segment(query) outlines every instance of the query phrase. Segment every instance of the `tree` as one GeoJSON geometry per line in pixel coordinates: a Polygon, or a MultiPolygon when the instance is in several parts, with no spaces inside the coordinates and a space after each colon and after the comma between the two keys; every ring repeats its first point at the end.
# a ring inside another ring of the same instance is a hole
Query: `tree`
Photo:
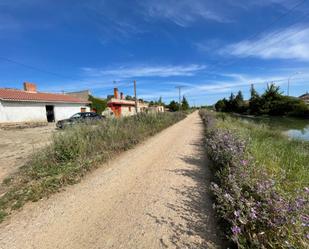
{"type": "Polygon", "coordinates": [[[253,83],[251,86],[250,92],[251,96],[249,102],[249,112],[254,115],[257,115],[261,113],[261,98],[257,91],[255,89],[253,83]]]}
{"type": "Polygon", "coordinates": [[[217,102],[215,105],[215,107],[216,111],[221,112],[225,112],[226,110],[226,99],[224,99],[226,98],[222,99],[218,101],[217,102]]]}
{"type": "Polygon", "coordinates": [[[234,108],[233,104],[234,106],[235,96],[232,92],[231,94],[228,101],[226,103],[226,110],[224,111],[228,112],[232,112],[234,108]]]}
{"type": "Polygon", "coordinates": [[[127,100],[134,100],[135,98],[129,95],[128,95],[124,98],[127,100]]]}
{"type": "Polygon", "coordinates": [[[189,105],[189,104],[186,98],[184,97],[186,96],[183,96],[182,103],[181,102],[182,110],[188,110],[190,108],[189,105]]]}
{"type": "Polygon", "coordinates": [[[244,100],[243,95],[241,91],[239,91],[234,100],[234,102],[232,106],[233,106],[233,110],[231,110],[238,113],[242,113],[246,111],[246,104],[244,100]]]}
{"type": "MultiPolygon", "coordinates": [[[[267,84],[267,88],[264,93],[261,97],[261,114],[272,114],[281,115],[282,111],[280,111],[274,110],[278,107],[279,107],[279,103],[277,102],[281,102],[283,96],[281,92],[280,91],[280,87],[275,85],[273,82],[272,84],[268,85],[267,84]]],[[[281,107],[279,108],[281,109],[283,108],[281,107]]]]}
{"type": "Polygon", "coordinates": [[[179,104],[173,100],[173,102],[172,100],[168,106],[169,110],[173,112],[175,112],[179,110],[179,104]]]}
{"type": "Polygon", "coordinates": [[[90,107],[91,105],[91,109],[95,110],[96,113],[101,114],[102,114],[102,112],[106,109],[107,105],[107,100],[105,99],[97,98],[91,95],[90,94],[88,100],[91,102],[90,107]]]}
{"type": "Polygon", "coordinates": [[[264,115],[262,114],[271,115],[291,115],[301,117],[309,117],[309,106],[304,103],[303,101],[298,98],[286,96],[280,91],[280,87],[273,84],[269,84],[265,90],[265,92],[260,96],[252,84],[250,90],[251,96],[248,104],[244,100],[242,92],[240,90],[236,96],[232,92],[228,100],[224,99],[218,101],[215,105],[216,111],[229,112],[233,112],[242,113],[247,112],[256,115],[264,115]]]}

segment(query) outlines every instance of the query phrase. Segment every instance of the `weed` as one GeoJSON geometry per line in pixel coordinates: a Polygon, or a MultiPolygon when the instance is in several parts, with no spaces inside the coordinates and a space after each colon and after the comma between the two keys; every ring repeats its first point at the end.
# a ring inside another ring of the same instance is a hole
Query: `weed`
{"type": "Polygon", "coordinates": [[[61,190],[64,186],[77,183],[87,172],[92,170],[104,162],[121,152],[131,148],[148,137],[179,121],[186,116],[182,113],[160,113],[158,114],[142,114],[131,117],[126,117],[119,119],[112,119],[101,122],[93,123],[92,125],[82,124],[68,129],[61,133],[54,135],[51,144],[37,153],[15,174],[11,176],[4,182],[2,186],[5,192],[0,198],[0,221],[13,210],[21,208],[27,201],[37,201],[52,194],[61,190]]]}

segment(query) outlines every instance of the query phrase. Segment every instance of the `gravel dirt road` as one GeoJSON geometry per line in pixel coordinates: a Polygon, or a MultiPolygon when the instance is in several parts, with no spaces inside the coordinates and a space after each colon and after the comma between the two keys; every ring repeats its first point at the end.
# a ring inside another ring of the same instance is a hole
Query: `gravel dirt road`
{"type": "Polygon", "coordinates": [[[83,248],[87,249],[130,248],[134,249],[171,248],[222,248],[222,237],[218,231],[209,194],[210,177],[203,148],[203,126],[197,113],[193,113],[189,117],[118,157],[85,177],[81,183],[70,187],[46,200],[28,204],[20,211],[0,225],[0,249],[28,248],[47,249],[78,249],[83,248]]]}

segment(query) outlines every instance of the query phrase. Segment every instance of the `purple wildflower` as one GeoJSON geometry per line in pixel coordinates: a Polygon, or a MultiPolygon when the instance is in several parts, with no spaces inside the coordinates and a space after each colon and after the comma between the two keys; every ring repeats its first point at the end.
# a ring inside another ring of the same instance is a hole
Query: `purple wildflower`
{"type": "Polygon", "coordinates": [[[241,164],[244,166],[247,166],[248,164],[248,160],[241,160],[241,164]]]}
{"type": "Polygon", "coordinates": [[[251,219],[256,219],[257,218],[257,214],[255,209],[253,208],[251,208],[251,210],[250,215],[251,219]]]}
{"type": "Polygon", "coordinates": [[[240,217],[240,210],[236,211],[234,211],[234,214],[236,218],[240,217]]]}
{"type": "Polygon", "coordinates": [[[241,232],[241,231],[240,227],[237,226],[233,226],[232,229],[233,234],[236,235],[240,234],[241,232]]]}

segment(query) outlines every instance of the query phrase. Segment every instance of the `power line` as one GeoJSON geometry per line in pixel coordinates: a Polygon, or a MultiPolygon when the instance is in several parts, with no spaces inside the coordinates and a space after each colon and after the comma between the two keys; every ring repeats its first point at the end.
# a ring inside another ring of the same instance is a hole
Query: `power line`
{"type": "MultiPolygon", "coordinates": [[[[241,84],[224,86],[213,87],[208,89],[204,89],[210,91],[228,89],[237,88],[248,87],[246,86],[250,87],[253,83],[253,85],[263,85],[269,83],[283,82],[288,80],[288,78],[284,78],[280,79],[272,79],[268,81],[266,79],[265,81],[253,82],[241,84]]],[[[215,96],[224,94],[227,92],[222,92],[220,93],[208,93],[205,95],[213,95],[215,96]]],[[[192,97],[197,96],[201,96],[199,95],[187,93],[187,95],[192,97]]],[[[304,80],[308,78],[306,78],[296,78],[293,80],[304,80]]],[[[309,83],[308,84],[309,86],[309,83]]]]}
{"type": "MultiPolygon", "coordinates": [[[[43,73],[51,75],[62,78],[64,78],[76,81],[82,82],[86,82],[86,81],[78,79],[68,76],[60,74],[59,73],[47,70],[34,66],[14,60],[0,56],[1,60],[5,61],[33,70],[43,73]]],[[[295,5],[277,18],[264,29],[261,31],[255,33],[248,38],[248,40],[253,39],[257,37],[261,34],[267,30],[269,30],[273,25],[277,23],[284,18],[289,15],[296,9],[302,5],[306,2],[306,0],[302,0],[295,5]]],[[[218,61],[217,63],[213,64],[212,64],[210,68],[214,67],[220,64],[222,62],[218,61]]],[[[254,46],[244,52],[248,52],[254,48],[256,46],[254,46]]],[[[233,59],[230,64],[238,59],[233,59]]],[[[276,35],[278,32],[277,33],[273,33],[272,36],[276,35]]],[[[281,41],[284,39],[274,42],[276,43],[281,41]]],[[[293,34],[294,35],[300,32],[302,31],[300,31],[293,34]]],[[[248,57],[249,55],[245,57],[242,57],[242,59],[248,57]]],[[[306,17],[308,13],[304,16],[306,17]]]]}
{"type": "MultiPolygon", "coordinates": [[[[277,23],[284,18],[289,15],[296,9],[305,3],[308,0],[302,0],[277,18],[276,20],[269,24],[266,28],[255,33],[246,39],[247,40],[251,40],[258,37],[266,31],[270,29],[273,25],[277,23]]],[[[223,63],[220,60],[210,66],[210,68],[213,68],[223,63]]],[[[252,50],[257,46],[255,45],[246,50],[243,51],[243,53],[247,53],[252,50]]],[[[280,33],[281,31],[280,29],[279,31],[272,34],[267,38],[269,38],[273,37],[275,35],[280,33]]],[[[229,65],[238,60],[240,59],[234,59],[229,62],[231,63],[225,63],[225,65],[229,64],[229,65]]],[[[301,19],[308,16],[309,13],[307,13],[300,18],[298,19],[301,19]]],[[[241,58],[242,59],[249,57],[251,55],[248,55],[241,58]]],[[[291,25],[290,26],[296,25],[295,24],[295,23],[291,25]]]]}
{"type": "MultiPolygon", "coordinates": [[[[87,82],[79,79],[77,79],[73,78],[69,76],[67,76],[54,72],[48,70],[42,69],[38,67],[30,65],[20,62],[7,58],[1,56],[0,58],[1,60],[9,62],[26,68],[43,73],[51,75],[62,78],[64,78],[76,81],[85,82],[87,82]]],[[[87,83],[89,83],[88,81],[87,83]]]]}

